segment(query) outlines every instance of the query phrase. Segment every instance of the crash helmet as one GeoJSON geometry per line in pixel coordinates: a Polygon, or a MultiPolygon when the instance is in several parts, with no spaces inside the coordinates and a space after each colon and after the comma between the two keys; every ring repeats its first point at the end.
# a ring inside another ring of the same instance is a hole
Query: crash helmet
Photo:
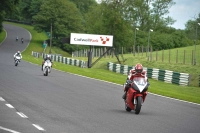
{"type": "Polygon", "coordinates": [[[19,54],[20,54],[20,51],[16,52],[19,54]]]}
{"type": "Polygon", "coordinates": [[[50,55],[47,54],[47,58],[50,58],[50,55]]]}
{"type": "Polygon", "coordinates": [[[143,68],[142,64],[138,63],[135,65],[135,71],[138,73],[142,73],[143,72],[143,68]]]}

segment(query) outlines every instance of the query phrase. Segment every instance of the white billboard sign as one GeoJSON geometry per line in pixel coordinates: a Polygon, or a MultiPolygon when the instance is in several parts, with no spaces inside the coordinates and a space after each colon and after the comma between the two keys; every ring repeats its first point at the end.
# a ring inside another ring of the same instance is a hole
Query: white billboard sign
{"type": "Polygon", "coordinates": [[[70,40],[70,44],[86,45],[101,46],[105,46],[112,47],[113,45],[113,36],[111,35],[104,35],[88,34],[83,34],[75,33],[71,33],[70,40]]]}

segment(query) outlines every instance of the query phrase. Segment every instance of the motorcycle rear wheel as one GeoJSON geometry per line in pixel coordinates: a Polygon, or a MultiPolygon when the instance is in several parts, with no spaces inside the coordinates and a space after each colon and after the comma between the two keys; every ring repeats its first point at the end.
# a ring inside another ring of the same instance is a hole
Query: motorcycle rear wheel
{"type": "Polygon", "coordinates": [[[135,114],[139,114],[141,109],[142,103],[142,97],[140,96],[138,97],[137,98],[137,104],[134,106],[136,106],[135,110],[135,114]]]}

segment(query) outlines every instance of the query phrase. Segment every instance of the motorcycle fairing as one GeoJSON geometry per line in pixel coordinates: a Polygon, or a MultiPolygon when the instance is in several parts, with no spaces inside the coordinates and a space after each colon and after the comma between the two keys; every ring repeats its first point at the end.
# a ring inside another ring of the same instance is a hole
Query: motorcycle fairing
{"type": "Polygon", "coordinates": [[[133,105],[134,99],[134,93],[136,93],[136,92],[133,88],[129,88],[127,93],[126,100],[126,105],[132,109],[133,111],[134,109],[134,103],[133,105]]]}

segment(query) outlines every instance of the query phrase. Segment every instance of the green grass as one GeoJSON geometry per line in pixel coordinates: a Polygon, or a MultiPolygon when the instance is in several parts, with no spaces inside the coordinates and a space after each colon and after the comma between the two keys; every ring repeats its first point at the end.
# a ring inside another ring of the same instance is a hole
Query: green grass
{"type": "MultiPolygon", "coordinates": [[[[123,64],[127,65],[132,66],[139,62],[142,63],[144,67],[152,68],[156,68],[164,70],[169,70],[182,73],[188,73],[191,75],[191,79],[190,86],[194,86],[198,87],[199,83],[200,68],[200,64],[196,65],[187,64],[175,63],[174,61],[174,63],[155,61],[147,61],[147,57],[143,54],[143,56],[141,55],[133,56],[133,54],[124,54],[123,56],[126,60],[123,64]]],[[[102,68],[106,69],[106,66],[107,62],[111,62],[115,63],[119,64],[118,63],[115,57],[114,58],[108,57],[107,58],[103,58],[100,60],[99,61],[100,64],[93,66],[96,68],[102,68]]],[[[191,49],[194,47],[190,46],[188,47],[182,48],[181,47],[179,51],[184,51],[184,49],[191,49]]],[[[85,57],[76,57],[76,59],[83,60],[87,61],[86,60],[88,59],[85,57]]],[[[200,45],[197,45],[197,50],[200,51],[200,45]]],[[[172,49],[171,52],[176,52],[177,49],[172,49]]],[[[93,62],[94,61],[98,58],[93,58],[93,62]]],[[[122,61],[122,57],[120,56],[119,56],[121,61],[122,61]]],[[[199,56],[196,58],[200,59],[200,56],[199,56]]],[[[160,51],[158,52],[163,52],[161,51],[160,51]]]]}
{"type": "MultiPolygon", "coordinates": [[[[144,52],[138,53],[137,52],[136,57],[139,56],[145,56],[150,55],[151,59],[152,59],[152,61],[162,62],[163,64],[163,62],[172,64],[174,63],[185,64],[189,64],[189,65],[193,64],[193,62],[194,58],[193,60],[195,48],[194,46],[189,46],[187,47],[177,48],[166,50],[157,51],[156,53],[156,51],[148,53],[144,52]]],[[[197,59],[196,61],[199,66],[200,64],[200,45],[199,42],[197,46],[196,44],[196,59],[197,59]]]]}
{"type": "MultiPolygon", "coordinates": [[[[108,62],[112,62],[117,63],[117,62],[116,58],[106,57],[108,58],[102,58],[94,67],[90,68],[82,68],[74,66],[64,64],[56,62],[54,62],[53,68],[76,74],[77,74],[89,77],[103,80],[115,83],[122,85],[124,83],[127,76],[109,71],[108,71],[106,66],[108,62]]],[[[150,79],[150,84],[149,92],[162,95],[187,101],[198,103],[200,103],[200,89],[199,87],[187,86],[180,86],[150,79]]],[[[192,70],[196,70],[196,72],[199,72],[199,66],[184,65],[176,64],[162,63],[153,61],[151,62],[146,61],[146,57],[142,56],[138,56],[136,59],[133,55],[124,55],[124,57],[128,60],[124,63],[131,65],[138,63],[136,62],[141,62],[145,67],[156,68],[177,71],[177,72],[181,71],[182,72],[191,72],[192,70]]],[[[23,53],[23,59],[29,62],[33,62],[33,63],[41,65],[42,59],[43,58],[35,58],[31,56],[31,52],[33,51],[37,52],[41,52],[43,51],[42,47],[42,43],[47,37],[45,33],[37,33],[37,32],[33,30],[32,26],[29,26],[18,24],[17,25],[25,28],[31,32],[33,38],[28,48],[23,53]]],[[[64,57],[71,56],[57,48],[52,47],[52,53],[62,54],[64,57]]],[[[78,58],[76,59],[87,60],[87,58],[78,58]]],[[[98,58],[93,58],[93,62],[94,61],[98,58]]],[[[122,90],[121,88],[123,95],[123,87],[122,90]]],[[[47,51],[49,50],[48,48],[47,51]]]]}
{"type": "Polygon", "coordinates": [[[6,33],[4,29],[0,34],[0,45],[5,38],[6,36],[6,33]]]}

